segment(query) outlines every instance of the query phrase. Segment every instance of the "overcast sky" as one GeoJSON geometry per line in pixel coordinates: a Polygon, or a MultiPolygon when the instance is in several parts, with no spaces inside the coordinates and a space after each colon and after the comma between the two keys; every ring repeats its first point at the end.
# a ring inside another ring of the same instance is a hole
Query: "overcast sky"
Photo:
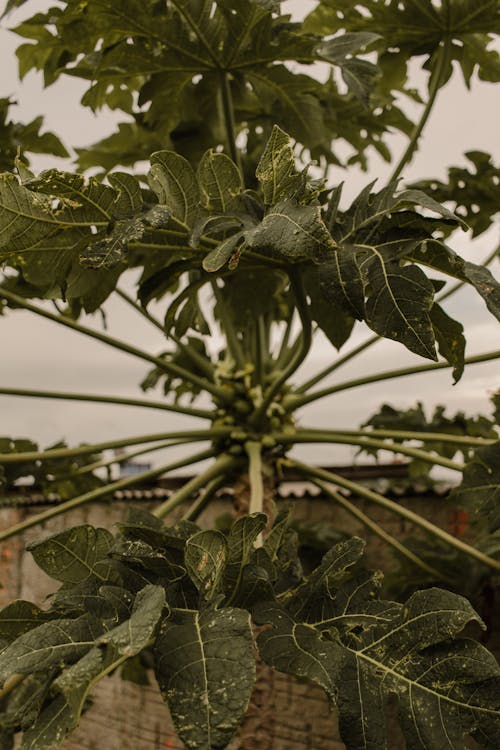
{"type": "MultiPolygon", "coordinates": [[[[148,365],[28,313],[16,311],[0,318],[0,384],[6,387],[53,389],[135,396],[148,365]]],[[[100,441],[130,435],[196,426],[195,420],[152,410],[0,396],[0,435],[31,438],[45,446],[62,438],[71,443],[100,441]]],[[[384,402],[406,409],[421,399],[430,411],[435,404],[447,404],[450,414],[460,409],[470,413],[490,413],[488,397],[500,384],[498,362],[471,366],[455,387],[449,371],[404,378],[344,392],[307,409],[301,414],[304,425],[354,428],[384,402]]],[[[498,131],[500,100],[493,85],[475,80],[471,91],[467,91],[459,74],[440,96],[425,133],[418,156],[404,174],[406,180],[445,176],[447,166],[464,164],[463,152],[473,149],[489,151],[500,162],[498,131]]],[[[27,121],[42,112],[47,128],[59,134],[67,145],[84,146],[108,134],[116,120],[112,112],[95,116],[78,105],[85,86],[75,79],[66,79],[43,91],[41,76],[30,73],[22,83],[18,82],[15,49],[20,39],[7,31],[7,26],[51,3],[30,1],[22,13],[13,14],[0,28],[0,96],[13,96],[19,103],[10,113],[15,120],[27,121]]],[[[445,303],[447,311],[465,323],[469,355],[500,348],[499,327],[475,292],[465,289],[445,303]]],[[[164,346],[161,334],[118,300],[105,304],[111,334],[157,354],[164,346]]],[[[330,382],[338,382],[375,371],[423,362],[393,342],[382,341],[334,374],[330,382]]],[[[480,262],[498,242],[498,226],[474,242],[465,234],[452,242],[455,250],[469,259],[480,262]]],[[[355,169],[338,177],[346,180],[348,193],[352,196],[371,179],[380,178],[382,185],[391,168],[373,157],[368,176],[355,169]]],[[[308,448],[301,454],[322,463],[349,463],[354,455],[353,449],[308,448]]],[[[302,375],[308,376],[327,365],[337,355],[320,336],[302,375]]],[[[342,354],[371,334],[365,326],[358,325],[342,354]]],[[[61,165],[61,161],[50,157],[36,157],[31,161],[36,170],[61,165]]],[[[313,8],[315,3],[293,0],[283,6],[297,13],[313,8]]],[[[397,156],[404,150],[404,140],[395,137],[392,145],[397,156]]],[[[83,322],[99,326],[98,317],[83,322]]],[[[499,262],[491,269],[500,277],[499,262]]]]}

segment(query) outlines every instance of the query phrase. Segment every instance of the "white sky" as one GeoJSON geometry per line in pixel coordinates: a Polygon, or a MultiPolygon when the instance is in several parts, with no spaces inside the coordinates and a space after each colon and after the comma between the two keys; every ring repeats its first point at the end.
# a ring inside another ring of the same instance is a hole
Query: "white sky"
{"type": "MultiPolygon", "coordinates": [[[[65,390],[134,396],[141,395],[137,386],[150,366],[123,353],[109,351],[105,346],[27,313],[16,311],[0,318],[0,384],[7,387],[65,390]]],[[[171,429],[188,429],[197,425],[194,419],[152,410],[0,396],[0,435],[32,438],[44,446],[63,438],[70,443],[91,442],[171,429]]],[[[500,384],[498,362],[471,366],[458,384],[453,387],[450,371],[410,377],[346,391],[303,410],[303,424],[330,427],[355,427],[385,402],[404,409],[422,400],[429,410],[437,403],[446,404],[451,414],[460,409],[470,412],[490,413],[488,397],[500,384]]],[[[471,91],[467,91],[459,74],[440,96],[422,140],[420,152],[403,176],[409,180],[431,177],[444,178],[447,166],[464,164],[463,152],[474,149],[489,151],[500,162],[498,131],[500,104],[494,85],[475,80],[471,91]]],[[[19,12],[0,27],[0,96],[13,96],[20,104],[11,110],[11,117],[25,122],[42,112],[46,128],[58,133],[68,145],[83,146],[109,134],[116,119],[112,112],[95,116],[78,105],[85,86],[75,79],[63,80],[43,91],[41,76],[31,73],[19,84],[14,50],[21,40],[6,29],[23,16],[19,12]]],[[[500,348],[499,327],[475,292],[465,289],[446,302],[446,309],[465,324],[469,355],[500,348]]],[[[110,333],[157,354],[164,346],[161,334],[118,300],[105,303],[110,333]]],[[[395,367],[424,363],[393,342],[382,341],[334,374],[331,383],[395,367]]],[[[454,249],[472,261],[480,262],[498,242],[498,226],[472,243],[467,234],[453,241],[454,249]]],[[[346,180],[348,195],[353,195],[371,179],[380,178],[382,185],[391,168],[373,157],[369,175],[354,169],[338,178],[346,180]]],[[[352,448],[305,447],[300,455],[320,463],[349,463],[355,455],[352,448]]],[[[302,373],[306,378],[333,360],[337,354],[329,344],[319,339],[302,373]]],[[[358,325],[354,335],[340,353],[348,350],[372,333],[364,325],[358,325]]],[[[62,164],[52,157],[36,157],[31,161],[36,170],[62,164]]],[[[283,6],[298,13],[313,7],[315,3],[293,0],[283,6]]],[[[25,5],[31,14],[49,3],[33,0],[25,5]]],[[[394,137],[396,159],[405,147],[404,139],[394,137]]],[[[82,322],[100,326],[100,316],[82,322]]],[[[491,270],[499,277],[499,262],[491,270]]]]}

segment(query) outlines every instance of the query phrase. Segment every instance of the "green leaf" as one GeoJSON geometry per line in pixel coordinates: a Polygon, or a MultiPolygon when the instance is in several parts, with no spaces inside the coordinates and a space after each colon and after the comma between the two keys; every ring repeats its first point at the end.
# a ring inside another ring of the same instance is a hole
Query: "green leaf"
{"type": "Polygon", "coordinates": [[[18,150],[26,161],[26,152],[35,153],[46,153],[61,157],[69,157],[68,153],[60,140],[51,132],[40,133],[43,123],[43,117],[37,117],[29,123],[25,124],[8,119],[9,108],[17,103],[9,98],[0,98],[0,171],[12,170],[22,162],[18,157],[18,150]]]}
{"type": "Polygon", "coordinates": [[[247,232],[245,236],[249,246],[254,249],[270,250],[278,256],[287,260],[296,261],[304,259],[310,259],[317,263],[325,259],[336,246],[322,219],[320,206],[306,206],[298,204],[292,200],[288,199],[279,202],[270,209],[260,224],[254,229],[247,232]]]}
{"type": "Polygon", "coordinates": [[[487,268],[465,261],[464,266],[464,277],[466,281],[474,287],[483,298],[487,307],[496,319],[500,321],[500,284],[493,276],[487,268]]]}
{"type": "Polygon", "coordinates": [[[431,589],[414,594],[390,623],[361,637],[356,648],[348,647],[334,666],[337,678],[349,687],[339,695],[340,731],[347,746],[357,749],[385,747],[384,704],[389,693],[395,693],[398,698],[400,720],[408,747],[435,750],[445,747],[455,750],[463,747],[463,734],[474,730],[481,724],[487,729],[498,724],[500,717],[497,710],[500,671],[494,659],[482,646],[466,639],[452,642],[467,623],[478,619],[468,602],[461,597],[439,589],[431,589]]]}
{"type": "Polygon", "coordinates": [[[430,314],[431,321],[439,352],[453,367],[453,373],[454,383],[458,382],[463,373],[464,367],[465,346],[466,342],[463,333],[463,327],[461,324],[449,317],[442,307],[434,303],[431,309],[430,314]]]}
{"type": "Polygon", "coordinates": [[[51,691],[54,698],[44,709],[31,728],[23,734],[22,750],[44,750],[60,744],[67,733],[76,727],[90,690],[96,682],[121,664],[124,658],[138,653],[149,644],[165,605],[165,592],[161,586],[148,586],[137,594],[130,619],[98,639],[97,644],[75,663],[65,669],[53,683],[51,691]]]}
{"type": "Polygon", "coordinates": [[[326,263],[304,274],[304,283],[306,292],[310,300],[310,315],[332,344],[338,349],[347,341],[352,331],[355,322],[354,317],[344,312],[344,308],[336,302],[332,294],[327,300],[326,294],[318,294],[318,290],[321,286],[321,282],[324,278],[326,263]]]}
{"type": "Polygon", "coordinates": [[[338,690],[329,664],[337,659],[338,649],[336,645],[328,642],[311,626],[295,622],[291,616],[277,604],[261,602],[253,610],[252,615],[256,624],[271,626],[271,629],[265,629],[257,638],[258,651],[265,663],[280,671],[313,681],[323,688],[335,704],[338,690]]]}
{"type": "Polygon", "coordinates": [[[377,40],[381,39],[381,35],[368,32],[349,33],[349,32],[322,43],[316,50],[319,57],[340,66],[343,79],[351,93],[361,101],[367,104],[374,85],[374,79],[379,73],[377,66],[366,60],[353,58],[352,55],[363,50],[377,40]]]}
{"type": "Polygon", "coordinates": [[[332,304],[339,307],[346,313],[355,319],[362,320],[365,315],[364,288],[360,265],[357,255],[357,247],[344,244],[340,247],[335,248],[330,258],[318,266],[319,285],[321,292],[325,299],[332,304]]]}
{"type": "Polygon", "coordinates": [[[228,238],[207,254],[203,260],[202,266],[205,271],[210,272],[215,272],[221,269],[226,263],[233,264],[237,264],[238,252],[244,242],[244,234],[238,233],[228,238]]]}
{"type": "Polygon", "coordinates": [[[337,544],[325,554],[319,567],[295,590],[284,599],[285,608],[295,620],[309,621],[307,620],[317,621],[323,619],[325,603],[329,607],[328,601],[331,597],[331,593],[347,578],[349,569],[358,563],[362,556],[365,545],[364,541],[356,537],[352,537],[346,541],[337,544]]]}
{"type": "Polygon", "coordinates": [[[267,524],[267,516],[262,513],[257,513],[237,519],[231,527],[227,541],[228,546],[227,563],[224,575],[223,587],[228,601],[232,603],[237,596],[243,573],[243,569],[250,561],[254,548],[254,543],[267,524]]]}
{"type": "Polygon", "coordinates": [[[51,577],[63,583],[76,584],[84,581],[94,576],[103,581],[107,579],[109,565],[106,560],[114,541],[111,533],[104,529],[86,525],[70,528],[43,540],[30,543],[27,548],[32,554],[38,566],[51,577]]]}
{"type": "Polygon", "coordinates": [[[213,212],[227,213],[234,209],[238,204],[243,187],[242,178],[236,165],[227,155],[210,150],[203,155],[198,167],[197,174],[201,195],[201,205],[207,210],[213,212]]]}
{"type": "Polygon", "coordinates": [[[252,635],[249,614],[243,610],[227,608],[213,611],[173,610],[170,618],[163,623],[155,645],[155,671],[162,695],[168,704],[178,735],[188,748],[224,748],[240,723],[248,704],[253,686],[255,670],[252,635]]]}
{"type": "Polygon", "coordinates": [[[204,599],[211,600],[216,597],[220,589],[227,559],[228,545],[224,536],[221,532],[214,530],[200,531],[187,540],[185,554],[185,563],[189,575],[204,599]]]}
{"type": "Polygon", "coordinates": [[[263,151],[256,170],[256,176],[259,181],[265,204],[271,206],[277,203],[281,198],[288,197],[295,187],[297,180],[297,173],[291,137],[275,124],[263,151]]]}
{"type": "Polygon", "coordinates": [[[437,180],[425,180],[414,184],[413,187],[423,190],[440,203],[451,202],[454,206],[455,212],[466,221],[473,231],[473,237],[478,236],[489,228],[500,209],[500,168],[494,165],[492,158],[489,154],[477,150],[464,153],[472,167],[449,167],[447,183],[437,180]]]}
{"type": "Polygon", "coordinates": [[[5,681],[13,673],[29,674],[38,671],[45,670],[60,665],[62,661],[72,662],[77,660],[93,647],[95,641],[103,631],[100,623],[93,617],[86,614],[74,620],[64,619],[44,623],[32,629],[18,638],[0,654],[0,682],[5,681]]]}
{"type": "Polygon", "coordinates": [[[43,611],[33,603],[23,600],[15,600],[9,604],[0,611],[0,640],[4,640],[9,643],[13,642],[16,638],[47,620],[54,619],[54,613],[43,611]]]}
{"type": "Polygon", "coordinates": [[[151,155],[151,166],[149,177],[151,187],[158,197],[159,203],[166,206],[171,211],[174,218],[190,228],[194,225],[199,210],[200,196],[198,184],[195,173],[186,159],[171,151],[159,151],[151,155]]]}
{"type": "Polygon", "coordinates": [[[472,460],[466,466],[463,473],[462,484],[451,492],[450,499],[467,508],[477,517],[487,517],[498,509],[500,502],[500,443],[490,446],[477,449],[472,460]]]}
{"type": "Polygon", "coordinates": [[[368,264],[367,276],[366,323],[379,335],[401,342],[411,351],[429,359],[437,360],[434,335],[430,317],[430,311],[433,304],[434,289],[432,284],[420,268],[414,265],[402,267],[391,261],[387,262],[383,254],[373,248],[373,254],[368,264]]]}

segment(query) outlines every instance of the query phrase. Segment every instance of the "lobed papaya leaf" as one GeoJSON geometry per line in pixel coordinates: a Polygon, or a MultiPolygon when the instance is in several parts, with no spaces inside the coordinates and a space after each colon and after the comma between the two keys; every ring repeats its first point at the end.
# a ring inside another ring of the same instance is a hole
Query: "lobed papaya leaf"
{"type": "Polygon", "coordinates": [[[252,633],[249,614],[241,609],[226,608],[217,610],[208,609],[199,611],[174,608],[169,619],[162,623],[154,648],[156,666],[155,671],[163,698],[167,703],[180,738],[189,748],[212,747],[225,747],[240,723],[249,702],[254,680],[255,670],[252,633]]]}

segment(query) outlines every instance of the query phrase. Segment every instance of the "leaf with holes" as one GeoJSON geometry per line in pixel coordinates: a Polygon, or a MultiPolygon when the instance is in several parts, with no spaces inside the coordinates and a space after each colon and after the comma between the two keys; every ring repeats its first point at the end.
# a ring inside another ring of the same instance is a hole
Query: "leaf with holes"
{"type": "Polygon", "coordinates": [[[87,525],[83,525],[69,529],[49,537],[43,540],[30,543],[27,548],[32,554],[38,566],[54,579],[63,583],[76,584],[94,576],[103,581],[107,580],[107,576],[109,572],[109,563],[106,559],[113,545],[113,537],[107,530],[87,525]]]}
{"type": "Polygon", "coordinates": [[[220,610],[173,610],[169,619],[163,622],[154,647],[156,676],[163,696],[168,705],[178,734],[188,748],[225,748],[241,721],[248,704],[253,686],[255,670],[252,633],[249,614],[241,609],[225,608],[220,610]]]}
{"type": "Polygon", "coordinates": [[[374,247],[366,265],[366,323],[379,335],[402,343],[411,351],[430,359],[437,360],[435,349],[435,340],[430,315],[434,294],[434,287],[421,269],[414,265],[401,267],[396,263],[389,261],[374,247]]]}

